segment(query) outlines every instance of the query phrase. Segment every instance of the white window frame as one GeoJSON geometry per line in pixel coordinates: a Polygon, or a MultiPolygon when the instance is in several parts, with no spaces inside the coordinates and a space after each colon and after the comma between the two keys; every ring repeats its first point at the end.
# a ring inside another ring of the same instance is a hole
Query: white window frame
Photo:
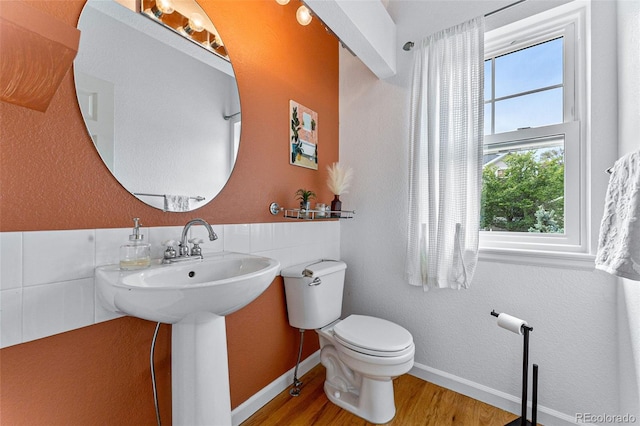
{"type": "Polygon", "coordinates": [[[485,145],[497,145],[509,142],[563,134],[565,141],[565,234],[543,234],[516,232],[502,232],[480,231],[480,259],[512,263],[520,263],[593,269],[593,255],[589,254],[588,227],[587,143],[586,124],[586,46],[585,27],[586,6],[581,2],[573,2],[485,33],[485,58],[487,59],[559,37],[564,37],[564,74],[563,79],[564,107],[564,123],[485,136],[485,145]]]}

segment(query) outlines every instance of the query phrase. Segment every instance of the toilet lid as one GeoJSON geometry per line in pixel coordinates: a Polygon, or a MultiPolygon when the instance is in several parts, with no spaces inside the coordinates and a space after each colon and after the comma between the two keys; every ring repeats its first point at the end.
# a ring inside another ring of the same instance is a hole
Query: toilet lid
{"type": "Polygon", "coordinates": [[[351,315],[334,326],[334,335],[341,341],[352,347],[356,350],[360,348],[365,350],[391,354],[405,349],[413,343],[412,335],[404,328],[392,322],[380,318],[358,315],[351,315]]]}

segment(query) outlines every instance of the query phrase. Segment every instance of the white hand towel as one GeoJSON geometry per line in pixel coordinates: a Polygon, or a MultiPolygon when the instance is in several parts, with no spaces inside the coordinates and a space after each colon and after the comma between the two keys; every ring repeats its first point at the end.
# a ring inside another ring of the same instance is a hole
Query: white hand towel
{"type": "Polygon", "coordinates": [[[164,195],[164,211],[175,212],[186,212],[190,210],[189,201],[190,200],[189,196],[179,195],[164,195]]]}
{"type": "Polygon", "coordinates": [[[595,264],[596,268],[612,274],[634,280],[640,281],[640,150],[624,156],[617,161],[612,168],[605,203],[605,210],[600,229],[600,234],[595,264]]]}

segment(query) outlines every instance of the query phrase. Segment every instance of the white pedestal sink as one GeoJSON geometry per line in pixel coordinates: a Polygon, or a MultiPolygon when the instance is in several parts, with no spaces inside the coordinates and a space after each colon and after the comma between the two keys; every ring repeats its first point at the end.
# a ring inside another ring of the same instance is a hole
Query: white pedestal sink
{"type": "Polygon", "coordinates": [[[210,254],[204,259],[165,265],[158,264],[146,269],[134,271],[120,271],[117,265],[96,267],[96,283],[100,299],[107,309],[152,321],[172,324],[172,397],[173,425],[178,426],[231,425],[231,418],[225,321],[224,316],[242,308],[259,296],[271,283],[280,269],[279,262],[272,259],[240,253],[222,252],[218,254],[210,254]]]}

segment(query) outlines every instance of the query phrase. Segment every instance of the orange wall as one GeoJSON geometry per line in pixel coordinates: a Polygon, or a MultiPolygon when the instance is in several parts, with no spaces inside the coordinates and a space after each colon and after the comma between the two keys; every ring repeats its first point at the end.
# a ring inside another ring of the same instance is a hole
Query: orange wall
{"type": "MultiPolygon", "coordinates": [[[[295,22],[296,1],[283,7],[271,0],[199,0],[223,36],[233,62],[239,86],[243,117],[243,126],[238,160],[230,181],[217,198],[199,210],[189,213],[163,213],[136,200],[118,184],[102,163],[87,134],[75,98],[72,72],[68,72],[45,114],[6,103],[0,103],[0,231],[23,231],[130,227],[130,217],[141,217],[145,226],[182,225],[195,216],[215,224],[284,221],[267,213],[270,201],[293,206],[295,189],[303,187],[315,190],[323,201],[332,199],[325,185],[327,165],[338,160],[338,44],[316,20],[304,28],[295,22]],[[317,111],[319,118],[319,171],[289,166],[289,128],[288,107],[290,98],[317,111]]],[[[123,318],[0,350],[0,421],[4,424],[154,424],[155,420],[148,365],[148,351],[155,324],[132,318],[123,318]]],[[[282,279],[278,277],[263,295],[247,307],[227,317],[232,407],[236,406],[295,365],[298,331],[288,326],[282,279]]],[[[170,337],[169,326],[163,326],[156,351],[163,422],[169,425],[170,411],[170,337]]],[[[27,2],[74,27],[85,0],[27,2]]],[[[305,355],[318,349],[317,339],[310,334],[305,355]]]]}

